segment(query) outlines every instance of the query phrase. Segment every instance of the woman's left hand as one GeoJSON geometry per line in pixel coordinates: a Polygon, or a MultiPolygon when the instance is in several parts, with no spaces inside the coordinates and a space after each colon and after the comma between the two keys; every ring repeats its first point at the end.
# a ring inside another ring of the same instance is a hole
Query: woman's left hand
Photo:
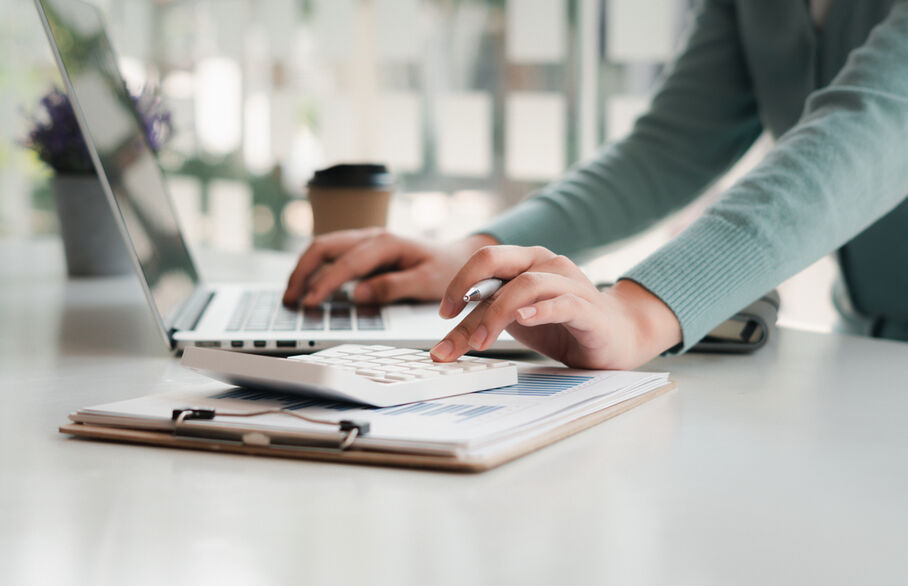
{"type": "Polygon", "coordinates": [[[457,316],[465,305],[463,297],[468,288],[478,281],[493,277],[508,281],[491,297],[483,301],[431,350],[433,358],[442,362],[455,360],[471,349],[483,351],[491,346],[503,330],[532,349],[572,367],[594,369],[633,369],[682,341],[681,326],[672,311],[657,297],[635,282],[623,280],[605,291],[600,291],[573,262],[542,247],[490,246],[478,250],[455,276],[447,288],[440,307],[441,317],[448,318],[457,316]]]}

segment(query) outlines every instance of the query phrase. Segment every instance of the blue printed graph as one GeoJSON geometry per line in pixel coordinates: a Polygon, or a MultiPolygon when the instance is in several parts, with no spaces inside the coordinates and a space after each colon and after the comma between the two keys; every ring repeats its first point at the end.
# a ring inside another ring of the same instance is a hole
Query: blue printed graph
{"type": "Polygon", "coordinates": [[[423,416],[451,415],[460,418],[461,421],[472,419],[504,408],[504,406],[492,405],[485,405],[481,406],[466,404],[453,404],[440,405],[436,403],[424,402],[420,402],[402,406],[398,406],[381,409],[378,411],[383,415],[395,416],[402,415],[417,414],[423,416]]]}
{"type": "MultiPolygon", "coordinates": [[[[295,410],[316,407],[340,412],[352,409],[360,409],[373,411],[382,415],[396,416],[403,415],[414,415],[432,417],[443,415],[453,417],[460,421],[466,421],[506,408],[500,405],[442,404],[435,402],[421,402],[383,408],[374,408],[355,404],[306,398],[298,395],[260,391],[255,389],[235,388],[211,397],[217,399],[235,399],[251,401],[265,400],[278,402],[286,409],[295,410]]],[[[541,373],[518,373],[518,384],[483,391],[479,394],[533,397],[549,397],[588,381],[594,377],[541,373]]]]}
{"type": "MultiPolygon", "coordinates": [[[[528,373],[518,373],[518,384],[482,391],[478,394],[536,397],[547,397],[572,388],[594,378],[586,376],[528,373]]],[[[460,421],[464,421],[485,415],[505,408],[499,405],[441,404],[431,402],[421,402],[406,405],[384,408],[377,411],[383,415],[397,416],[402,415],[437,416],[443,415],[456,417],[460,421]]]]}
{"type": "Polygon", "coordinates": [[[212,396],[213,399],[233,399],[251,401],[271,401],[280,403],[283,409],[294,410],[315,407],[338,411],[344,411],[352,409],[362,408],[362,406],[351,403],[347,403],[316,399],[305,398],[298,395],[267,391],[261,391],[244,388],[236,388],[212,396]]]}
{"type": "Polygon", "coordinates": [[[518,373],[518,384],[482,391],[481,394],[520,396],[547,397],[572,388],[587,381],[592,380],[592,376],[562,375],[541,373],[518,373]]]}

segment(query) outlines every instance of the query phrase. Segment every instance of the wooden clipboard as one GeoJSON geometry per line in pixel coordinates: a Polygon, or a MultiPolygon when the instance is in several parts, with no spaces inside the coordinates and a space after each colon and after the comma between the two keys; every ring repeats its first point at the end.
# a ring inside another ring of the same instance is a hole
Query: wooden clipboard
{"type": "Polygon", "coordinates": [[[59,432],[80,438],[225,453],[346,463],[461,472],[478,472],[485,471],[540,449],[618,415],[676,388],[676,383],[671,382],[646,393],[587,415],[545,432],[524,442],[484,457],[458,457],[356,449],[340,450],[330,448],[297,446],[255,446],[233,441],[223,441],[174,435],[170,433],[79,423],[73,423],[61,426],[59,432]]]}

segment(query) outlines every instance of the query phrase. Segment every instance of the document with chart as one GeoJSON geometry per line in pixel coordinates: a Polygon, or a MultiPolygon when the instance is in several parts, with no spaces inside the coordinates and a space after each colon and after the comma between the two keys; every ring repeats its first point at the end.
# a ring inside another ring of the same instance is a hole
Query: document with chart
{"type": "MultiPolygon", "coordinates": [[[[625,410],[669,388],[668,373],[575,370],[558,367],[524,366],[520,368],[517,384],[463,395],[384,408],[367,408],[360,405],[271,393],[213,383],[83,409],[69,416],[75,425],[64,426],[60,431],[81,435],[78,425],[136,430],[174,435],[174,421],[180,409],[191,408],[219,414],[211,419],[186,421],[178,431],[184,448],[193,438],[251,444],[263,449],[278,450],[336,443],[339,429],[321,424],[327,422],[358,422],[361,432],[344,453],[344,459],[353,459],[352,454],[390,454],[427,457],[426,467],[435,467],[432,462],[459,461],[474,464],[473,469],[484,469],[526,453],[625,410]],[[317,423],[288,416],[287,411],[307,417],[317,423]],[[256,413],[254,417],[228,415],[256,413]]],[[[140,436],[127,438],[109,434],[108,439],[125,439],[141,443],[140,436]]],[[[376,462],[409,465],[406,461],[376,462]]]]}

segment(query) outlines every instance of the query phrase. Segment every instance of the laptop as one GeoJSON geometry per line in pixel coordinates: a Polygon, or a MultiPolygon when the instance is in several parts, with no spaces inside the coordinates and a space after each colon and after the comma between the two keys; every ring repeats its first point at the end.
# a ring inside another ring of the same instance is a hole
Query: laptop
{"type": "MultiPolygon", "coordinates": [[[[428,349],[444,336],[459,320],[442,321],[434,303],[357,306],[347,298],[335,298],[319,307],[292,311],[281,306],[282,283],[269,287],[230,283],[216,284],[204,283],[183,237],[158,161],[147,141],[140,118],[121,75],[99,9],[80,0],[35,0],[37,7],[91,157],[141,282],[150,308],[168,346],[173,350],[193,346],[273,353],[296,353],[314,351],[342,343],[381,344],[428,349]]],[[[512,351],[525,348],[505,334],[491,350],[512,351]]]]}

